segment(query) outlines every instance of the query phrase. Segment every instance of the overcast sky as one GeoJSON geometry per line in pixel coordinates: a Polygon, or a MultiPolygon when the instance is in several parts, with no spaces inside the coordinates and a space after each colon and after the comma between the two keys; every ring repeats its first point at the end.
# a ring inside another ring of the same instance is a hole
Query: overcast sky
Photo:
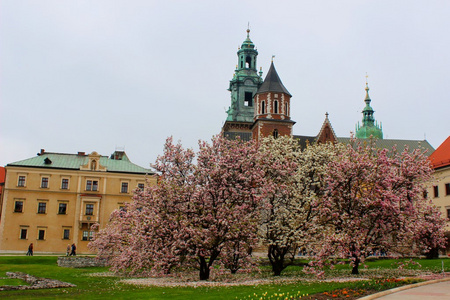
{"type": "Polygon", "coordinates": [[[49,152],[75,153],[96,151],[103,155],[110,155],[117,148],[124,148],[132,162],[147,168],[162,151],[164,141],[170,135],[188,147],[196,147],[198,139],[208,140],[220,131],[231,101],[228,89],[237,61],[237,50],[246,37],[247,26],[250,22],[250,36],[259,51],[258,63],[265,75],[270,65],[271,55],[276,55],[274,62],[281,80],[292,95],[291,118],[296,121],[293,134],[316,136],[327,113],[337,136],[349,136],[362,116],[364,106],[366,71],[376,120],[383,123],[384,138],[426,140],[436,149],[450,134],[450,17],[450,1],[395,1],[389,0],[319,1],[229,1],[110,1],[36,1],[0,0],[0,165],[32,157],[42,148],[49,152]]]}

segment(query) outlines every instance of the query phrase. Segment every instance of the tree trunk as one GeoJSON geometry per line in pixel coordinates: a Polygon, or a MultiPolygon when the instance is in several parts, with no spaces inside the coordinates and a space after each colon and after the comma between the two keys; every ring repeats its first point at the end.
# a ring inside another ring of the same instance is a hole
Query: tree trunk
{"type": "Polygon", "coordinates": [[[360,261],[360,258],[359,257],[355,257],[354,255],[355,260],[354,258],[354,263],[352,271],[352,274],[356,274],[355,275],[359,274],[359,270],[358,269],[360,261]]]}
{"type": "Polygon", "coordinates": [[[200,257],[200,280],[208,280],[210,275],[210,270],[205,258],[204,257],[200,257]]]}
{"type": "Polygon", "coordinates": [[[268,257],[270,262],[272,266],[272,269],[274,276],[280,276],[282,271],[286,268],[285,261],[285,255],[287,252],[287,248],[281,248],[275,245],[270,245],[268,251],[268,257]]]}

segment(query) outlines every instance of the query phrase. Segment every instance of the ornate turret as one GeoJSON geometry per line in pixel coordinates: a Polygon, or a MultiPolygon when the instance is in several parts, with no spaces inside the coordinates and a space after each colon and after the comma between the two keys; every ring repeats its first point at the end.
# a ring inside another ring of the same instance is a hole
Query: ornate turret
{"type": "Polygon", "coordinates": [[[257,66],[257,57],[258,53],[255,46],[251,40],[249,34],[251,29],[247,29],[247,37],[242,44],[237,53],[238,57],[238,63],[228,89],[231,93],[231,105],[228,110],[227,121],[240,122],[247,122],[252,123],[253,121],[254,110],[253,97],[261,84],[262,84],[262,71],[258,75],[256,64],[257,66]]]}
{"type": "Polygon", "coordinates": [[[362,139],[366,139],[372,136],[373,138],[383,139],[383,135],[381,123],[380,124],[376,123],[373,115],[374,111],[370,105],[371,101],[369,94],[369,88],[366,80],[366,89],[365,87],[366,94],[365,101],[366,105],[362,112],[363,113],[362,126],[359,125],[359,121],[356,127],[356,138],[362,139]]]}

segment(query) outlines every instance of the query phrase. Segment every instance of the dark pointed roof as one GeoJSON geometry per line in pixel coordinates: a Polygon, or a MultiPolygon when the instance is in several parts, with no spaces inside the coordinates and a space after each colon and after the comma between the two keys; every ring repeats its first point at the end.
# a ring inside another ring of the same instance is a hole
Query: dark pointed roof
{"type": "Polygon", "coordinates": [[[268,92],[278,92],[287,94],[292,97],[292,96],[284,86],[281,81],[278,75],[274,66],[273,61],[272,62],[270,68],[266,76],[264,81],[259,89],[258,88],[257,94],[268,92]]]}

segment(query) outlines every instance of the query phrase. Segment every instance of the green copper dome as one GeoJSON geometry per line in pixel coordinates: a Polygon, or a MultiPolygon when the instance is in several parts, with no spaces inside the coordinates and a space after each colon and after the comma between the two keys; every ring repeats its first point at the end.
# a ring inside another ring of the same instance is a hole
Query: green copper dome
{"type": "Polygon", "coordinates": [[[373,138],[383,139],[382,125],[375,122],[374,115],[373,117],[374,112],[373,108],[370,106],[371,100],[369,96],[369,89],[367,81],[365,90],[366,92],[365,102],[366,104],[362,112],[363,113],[362,126],[358,123],[356,127],[356,138],[361,139],[366,139],[372,136],[373,138]]]}
{"type": "Polygon", "coordinates": [[[254,113],[254,109],[253,98],[263,81],[262,78],[262,71],[258,75],[257,66],[257,59],[258,53],[254,45],[249,36],[250,30],[247,28],[247,37],[243,42],[237,53],[238,58],[238,62],[234,71],[233,77],[230,81],[229,90],[231,93],[231,104],[227,112],[227,121],[234,122],[242,122],[253,123],[254,113]]]}

